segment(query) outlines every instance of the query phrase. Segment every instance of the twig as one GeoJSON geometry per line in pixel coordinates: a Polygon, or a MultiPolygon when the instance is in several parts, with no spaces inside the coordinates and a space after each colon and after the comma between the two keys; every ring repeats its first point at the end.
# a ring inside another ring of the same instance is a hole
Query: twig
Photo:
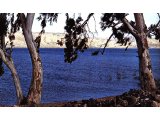
{"type": "Polygon", "coordinates": [[[96,27],[96,20],[94,16],[93,17],[95,24],[95,33],[98,33],[96,27]]]}
{"type": "Polygon", "coordinates": [[[93,38],[92,36],[92,41],[94,38],[94,34],[90,29],[88,23],[87,24],[88,31],[91,35],[92,33],[93,38]]]}
{"type": "Polygon", "coordinates": [[[67,12],[66,15],[67,21],[69,18],[69,14],[67,12]]]}

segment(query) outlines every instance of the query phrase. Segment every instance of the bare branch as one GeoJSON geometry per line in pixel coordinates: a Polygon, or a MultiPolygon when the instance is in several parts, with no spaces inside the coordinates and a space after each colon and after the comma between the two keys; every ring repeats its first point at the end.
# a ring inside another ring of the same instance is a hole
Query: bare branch
{"type": "Polygon", "coordinates": [[[97,29],[96,24],[96,20],[94,16],[93,17],[95,24],[95,32],[98,33],[96,27],[97,29]]]}
{"type": "Polygon", "coordinates": [[[101,51],[102,55],[103,55],[105,51],[106,46],[107,48],[108,43],[111,39],[114,34],[112,33],[106,42],[102,52],[101,51]]]}
{"type": "Polygon", "coordinates": [[[126,26],[130,32],[134,37],[138,37],[138,31],[133,28],[126,18],[123,18],[122,21],[125,26],[126,24],[126,26]]]}
{"type": "Polygon", "coordinates": [[[94,14],[95,13],[90,13],[87,18],[82,25],[82,27],[86,25],[89,20],[94,14]]]}
{"type": "MultiPolygon", "coordinates": [[[[91,31],[89,26],[87,22],[87,24],[88,32],[92,34],[93,38],[92,36],[92,41],[94,38],[94,33],[91,31]]],[[[89,36],[89,35],[88,34],[88,36],[89,36]]]]}
{"type": "Polygon", "coordinates": [[[17,97],[17,101],[18,103],[16,104],[21,104],[23,100],[23,96],[22,89],[20,84],[20,80],[17,72],[14,65],[12,58],[9,57],[11,56],[7,56],[7,52],[6,54],[0,47],[0,57],[3,61],[5,65],[9,68],[12,74],[15,86],[16,90],[17,97]]]}
{"type": "Polygon", "coordinates": [[[4,62],[6,63],[7,62],[4,51],[0,48],[0,57],[3,61],[4,62]]]}

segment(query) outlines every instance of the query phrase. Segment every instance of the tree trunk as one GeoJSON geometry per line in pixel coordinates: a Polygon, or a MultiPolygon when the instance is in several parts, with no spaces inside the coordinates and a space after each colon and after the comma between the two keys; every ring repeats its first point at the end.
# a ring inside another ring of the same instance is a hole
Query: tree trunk
{"type": "Polygon", "coordinates": [[[140,13],[136,13],[134,14],[136,23],[136,28],[138,32],[138,35],[136,37],[137,46],[138,50],[139,60],[139,74],[141,82],[141,85],[142,89],[149,91],[152,91],[156,89],[156,86],[154,78],[152,71],[151,59],[150,56],[148,48],[148,45],[146,32],[146,28],[143,16],[144,15],[140,13]]]}
{"type": "Polygon", "coordinates": [[[10,59],[10,60],[7,58],[8,59],[6,63],[5,62],[6,65],[10,70],[11,71],[14,82],[15,87],[16,89],[17,99],[17,103],[18,105],[23,104],[23,100],[24,100],[22,91],[20,83],[20,80],[17,72],[13,62],[11,58],[10,59]]]}
{"type": "MultiPolygon", "coordinates": [[[[3,65],[3,61],[1,57],[1,54],[0,56],[0,76],[3,75],[4,71],[3,65]]],[[[4,50],[3,49],[5,44],[2,43],[4,43],[3,40],[4,42],[3,36],[0,36],[0,49],[4,50]]]]}
{"type": "Polygon", "coordinates": [[[28,94],[27,99],[28,104],[39,104],[41,99],[42,84],[43,78],[43,72],[41,60],[38,52],[37,51],[33,38],[31,29],[32,29],[33,20],[34,18],[34,14],[32,13],[28,13],[26,18],[24,14],[20,14],[22,24],[22,28],[26,43],[31,57],[32,65],[32,78],[28,94]]]}
{"type": "Polygon", "coordinates": [[[5,42],[5,37],[3,36],[1,36],[1,41],[0,56],[1,58],[4,63],[10,70],[11,71],[14,82],[15,87],[17,96],[17,104],[21,104],[23,101],[23,95],[21,87],[20,80],[15,67],[12,59],[11,56],[7,55],[8,54],[4,52],[5,47],[5,43],[4,40],[5,42]]]}

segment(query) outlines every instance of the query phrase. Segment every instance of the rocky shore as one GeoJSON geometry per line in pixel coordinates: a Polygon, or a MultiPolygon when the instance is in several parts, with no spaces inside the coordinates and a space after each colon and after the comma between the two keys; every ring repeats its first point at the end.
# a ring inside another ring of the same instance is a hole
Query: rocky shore
{"type": "Polygon", "coordinates": [[[121,95],[108,97],[101,98],[95,99],[92,98],[88,100],[74,101],[67,102],[55,103],[46,103],[38,105],[34,105],[32,106],[39,107],[160,107],[160,80],[156,80],[156,82],[157,86],[158,86],[156,91],[152,92],[145,91],[140,89],[141,90],[131,89],[130,91],[126,92],[121,95]]]}
{"type": "Polygon", "coordinates": [[[160,107],[160,89],[157,90],[153,92],[150,92],[142,90],[131,89],[130,91],[126,92],[121,95],[115,96],[106,97],[95,99],[91,98],[87,100],[73,101],[66,102],[48,103],[42,103],[38,105],[15,105],[11,106],[1,105],[0,107],[160,107]]]}
{"type": "Polygon", "coordinates": [[[160,90],[158,90],[152,93],[145,91],[141,90],[137,90],[131,89],[131,90],[122,94],[122,95],[110,97],[106,97],[97,99],[92,99],[92,98],[88,100],[74,101],[70,102],[58,103],[51,103],[36,105],[36,107],[160,107],[160,90]]]}

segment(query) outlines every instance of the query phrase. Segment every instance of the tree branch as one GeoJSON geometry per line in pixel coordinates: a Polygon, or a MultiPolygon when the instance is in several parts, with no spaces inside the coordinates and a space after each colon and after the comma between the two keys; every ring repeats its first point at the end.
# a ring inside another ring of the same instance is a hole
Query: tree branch
{"type": "Polygon", "coordinates": [[[119,20],[117,23],[114,23],[113,21],[113,25],[109,26],[113,28],[114,27],[121,23],[119,20]]]}
{"type": "Polygon", "coordinates": [[[94,14],[95,13],[90,13],[87,18],[82,25],[82,27],[86,25],[89,20],[94,14]]]}
{"type": "Polygon", "coordinates": [[[10,70],[12,74],[15,86],[16,90],[17,97],[17,101],[18,103],[16,104],[21,104],[23,100],[23,94],[21,86],[19,77],[14,65],[13,60],[6,55],[4,54],[6,54],[0,47],[0,56],[4,63],[10,70]]]}
{"type": "MultiPolygon", "coordinates": [[[[29,34],[29,33],[32,34],[31,31],[34,17],[34,13],[28,13],[26,18],[24,14],[25,13],[20,13],[20,17],[22,25],[22,30],[24,34],[29,34]],[[27,31],[28,33],[26,33],[27,31]]],[[[33,37],[33,36],[29,36],[32,37],[31,39],[30,37],[30,40],[25,38],[25,40],[28,47],[31,47],[29,46],[28,45],[32,45],[32,41],[34,46],[36,49],[36,45],[33,39],[33,37]]],[[[29,37],[26,35],[24,35],[24,37],[29,37]]]]}
{"type": "MultiPolygon", "coordinates": [[[[26,23],[25,18],[26,20],[24,13],[20,13],[19,16],[20,14],[21,23],[23,28],[26,28],[26,23]]],[[[23,29],[22,28],[22,30],[23,30],[23,29]]]]}
{"type": "Polygon", "coordinates": [[[160,14],[158,12],[157,14],[160,20],[160,14]]]}
{"type": "Polygon", "coordinates": [[[151,33],[151,31],[152,31],[157,28],[160,23],[160,19],[157,24],[151,29],[147,32],[147,35],[151,33]]]}
{"type": "Polygon", "coordinates": [[[112,33],[109,38],[106,42],[102,52],[100,53],[103,55],[105,51],[105,47],[106,48],[108,43],[111,39],[114,34],[112,33]]]}
{"type": "Polygon", "coordinates": [[[32,28],[34,17],[35,13],[27,13],[26,23],[28,30],[31,30],[32,28]]]}
{"type": "Polygon", "coordinates": [[[25,17],[24,13],[20,13],[20,15],[19,13],[22,25],[23,28],[27,28],[27,30],[31,31],[33,23],[35,13],[27,13],[27,17],[25,17]]]}
{"type": "Polygon", "coordinates": [[[138,37],[138,31],[133,28],[126,18],[123,18],[122,21],[125,26],[126,24],[126,26],[130,32],[134,37],[138,37]]]}
{"type": "Polygon", "coordinates": [[[6,63],[7,62],[4,51],[0,48],[0,57],[3,61],[4,62],[6,63]]]}
{"type": "Polygon", "coordinates": [[[148,30],[147,35],[149,35],[152,31],[156,29],[160,23],[160,14],[158,13],[157,12],[159,19],[159,21],[157,23],[152,29],[148,30]]]}

